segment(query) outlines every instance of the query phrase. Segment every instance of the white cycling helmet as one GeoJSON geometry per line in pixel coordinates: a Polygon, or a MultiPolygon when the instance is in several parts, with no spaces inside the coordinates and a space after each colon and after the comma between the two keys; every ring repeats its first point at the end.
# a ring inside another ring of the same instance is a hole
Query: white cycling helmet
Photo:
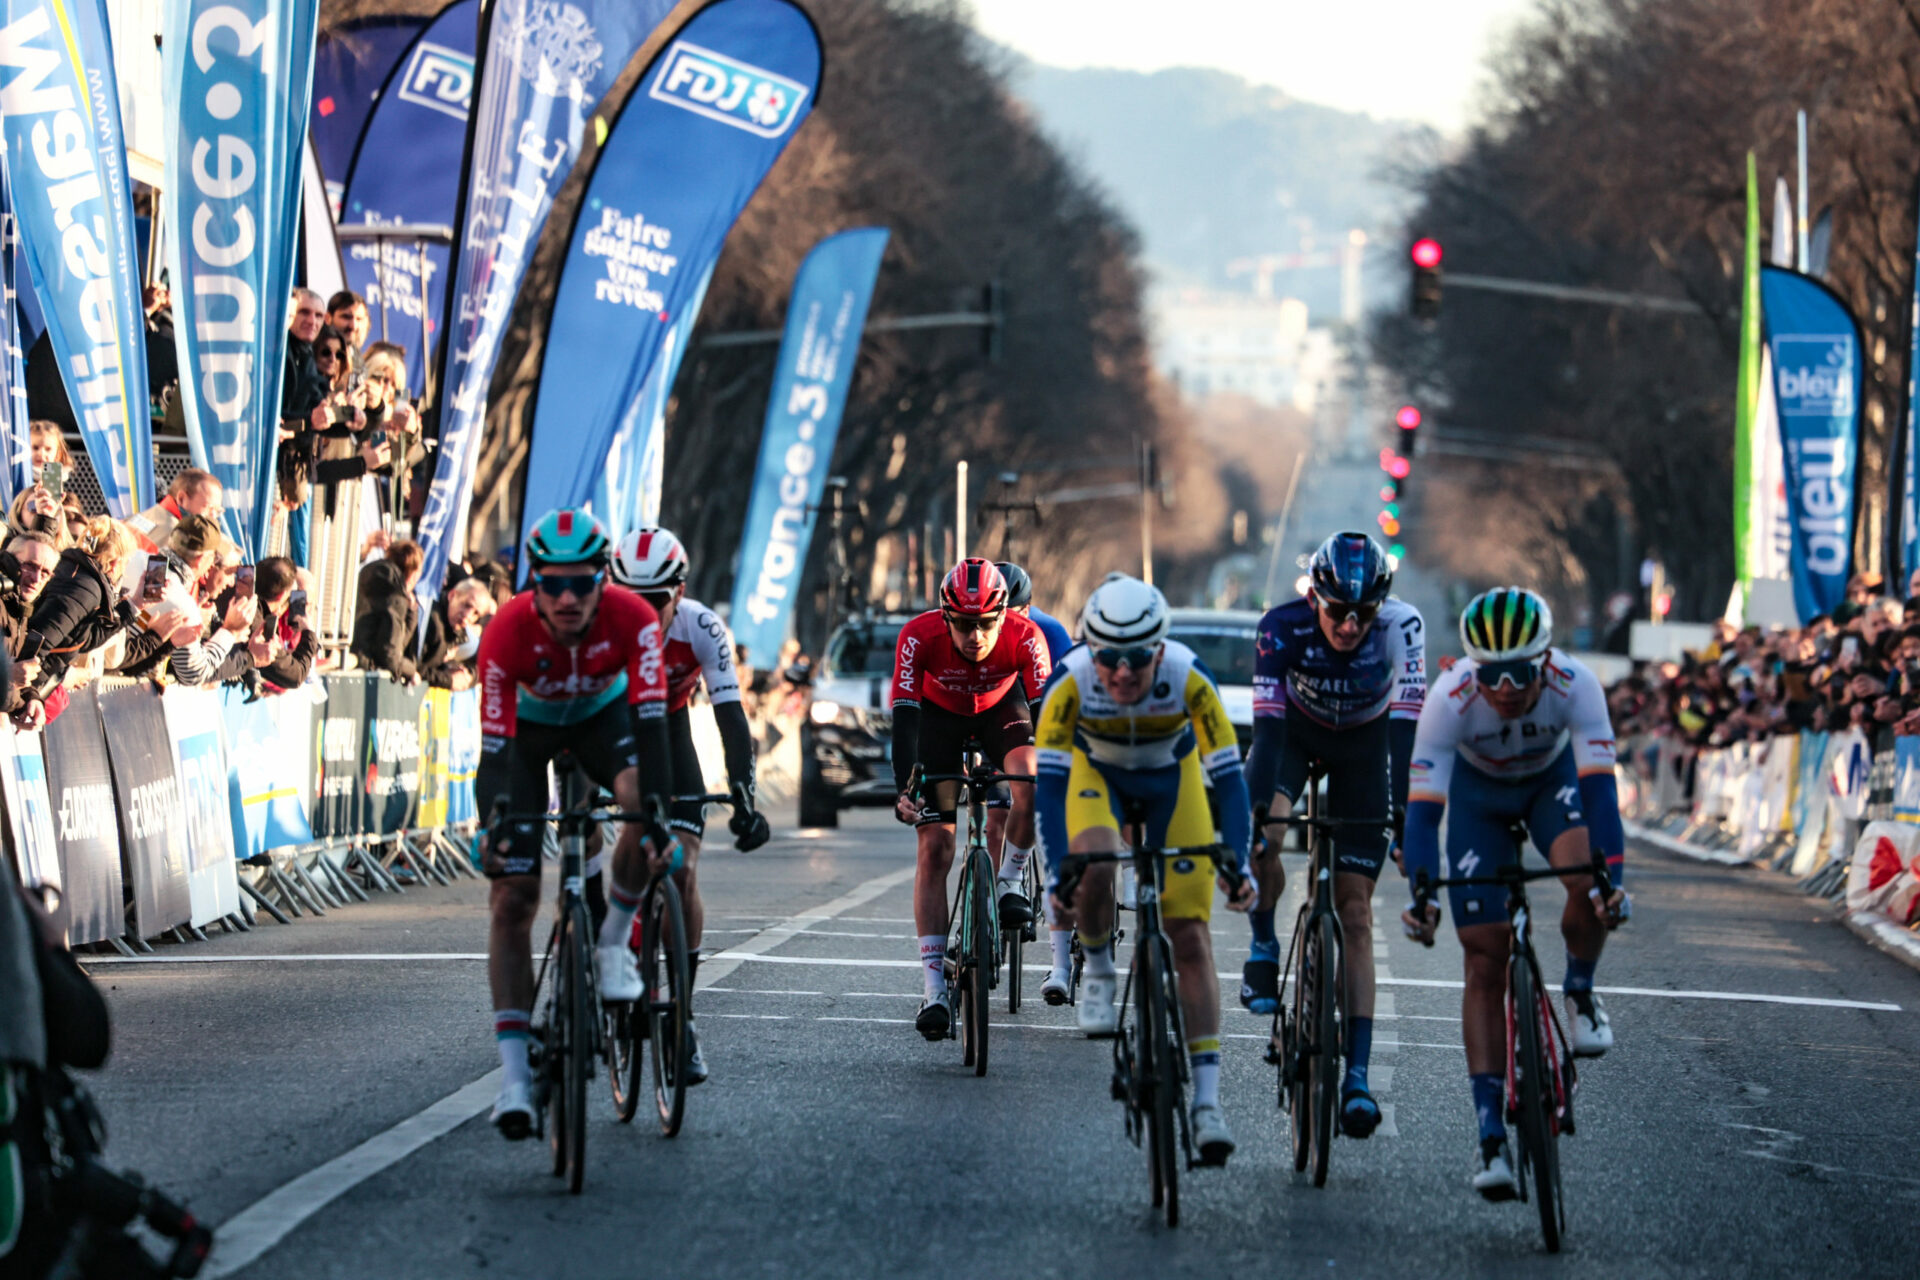
{"type": "Polygon", "coordinates": [[[1482,664],[1535,659],[1546,652],[1552,641],[1552,614],[1545,600],[1532,590],[1516,586],[1491,589],[1473,598],[1462,612],[1459,626],[1463,645],[1469,657],[1482,664]]]}
{"type": "Polygon", "coordinates": [[[683,583],[688,575],[689,565],[685,549],[675,535],[663,529],[648,526],[628,534],[620,543],[612,559],[611,571],[614,582],[637,591],[666,591],[683,583]]]}
{"type": "Polygon", "coordinates": [[[1135,578],[1114,572],[1090,594],[1081,617],[1080,639],[1092,648],[1126,648],[1155,646],[1164,641],[1170,630],[1169,606],[1161,590],[1135,578]]]}

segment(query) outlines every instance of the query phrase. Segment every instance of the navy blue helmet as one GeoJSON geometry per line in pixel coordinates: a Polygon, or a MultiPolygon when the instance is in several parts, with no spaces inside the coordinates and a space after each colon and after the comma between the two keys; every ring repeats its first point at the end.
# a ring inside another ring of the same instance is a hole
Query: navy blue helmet
{"type": "Polygon", "coordinates": [[[1312,589],[1323,601],[1353,605],[1375,605],[1385,600],[1391,589],[1393,572],[1385,552],[1364,532],[1344,531],[1329,537],[1313,555],[1308,568],[1312,589]]]}

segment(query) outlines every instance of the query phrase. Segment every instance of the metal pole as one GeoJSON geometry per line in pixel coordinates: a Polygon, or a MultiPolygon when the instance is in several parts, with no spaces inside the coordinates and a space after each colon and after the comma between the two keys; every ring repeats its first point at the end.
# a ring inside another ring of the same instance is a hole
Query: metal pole
{"type": "Polygon", "coordinates": [[[967,558],[968,524],[967,493],[968,485],[968,462],[963,460],[957,463],[956,483],[957,487],[955,528],[956,563],[967,558]]]}
{"type": "Polygon", "coordinates": [[[1141,530],[1142,580],[1151,586],[1153,582],[1153,525],[1152,516],[1153,494],[1152,478],[1153,460],[1153,447],[1151,441],[1142,441],[1140,459],[1141,530]]]}
{"type": "Polygon", "coordinates": [[[1803,273],[1809,271],[1810,255],[1808,206],[1808,117],[1804,109],[1797,112],[1798,152],[1797,230],[1797,249],[1798,269],[1803,273]]]}
{"type": "Polygon", "coordinates": [[[423,409],[431,406],[434,394],[433,377],[433,366],[429,344],[428,266],[425,256],[427,245],[424,240],[415,240],[415,246],[419,275],[421,318],[420,333],[423,379],[420,395],[423,409]]]}
{"type": "Polygon", "coordinates": [[[1296,460],[1283,503],[1283,508],[1274,530],[1272,550],[1262,602],[1264,607],[1272,607],[1275,601],[1275,582],[1285,536],[1290,520],[1291,511],[1307,455],[1303,450],[1296,455],[1296,460]]]}

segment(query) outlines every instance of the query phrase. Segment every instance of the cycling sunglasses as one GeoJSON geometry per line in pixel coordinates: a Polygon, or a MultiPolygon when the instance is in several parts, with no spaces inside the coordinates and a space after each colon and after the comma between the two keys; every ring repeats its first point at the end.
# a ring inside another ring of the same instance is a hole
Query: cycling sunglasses
{"type": "Polygon", "coordinates": [[[1316,596],[1320,608],[1336,626],[1351,617],[1355,618],[1363,628],[1371,625],[1380,611],[1380,604],[1352,604],[1327,600],[1316,596]]]}
{"type": "Polygon", "coordinates": [[[674,591],[645,591],[637,593],[657,612],[662,611],[674,601],[675,596],[674,591]]]}
{"type": "Polygon", "coordinates": [[[1134,671],[1142,670],[1152,663],[1158,652],[1158,646],[1137,646],[1126,648],[1103,648],[1094,650],[1092,656],[1097,664],[1108,669],[1115,669],[1123,665],[1134,671]]]}
{"type": "Polygon", "coordinates": [[[1475,678],[1480,685],[1490,690],[1497,690],[1504,685],[1511,685],[1516,691],[1530,687],[1540,676],[1541,660],[1537,658],[1526,658],[1506,661],[1481,663],[1476,667],[1475,678]]]}
{"type": "Polygon", "coordinates": [[[1000,626],[1005,615],[1001,613],[977,616],[960,615],[946,611],[943,615],[949,626],[959,631],[969,633],[988,632],[1000,626]]]}
{"type": "Polygon", "coordinates": [[[541,594],[556,599],[570,591],[576,598],[584,598],[602,583],[603,575],[600,571],[589,574],[579,574],[561,575],[549,573],[537,573],[532,575],[534,585],[541,594]]]}

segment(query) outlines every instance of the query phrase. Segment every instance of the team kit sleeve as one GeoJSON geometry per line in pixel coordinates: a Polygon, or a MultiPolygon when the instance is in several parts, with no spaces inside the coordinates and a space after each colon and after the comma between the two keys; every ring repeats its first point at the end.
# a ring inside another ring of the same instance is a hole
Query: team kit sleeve
{"type": "Polygon", "coordinates": [[[1219,807],[1222,839],[1237,855],[1240,874],[1250,873],[1251,811],[1248,790],[1239,757],[1237,738],[1215,684],[1197,664],[1188,674],[1187,703],[1203,765],[1214,788],[1219,807]]]}
{"type": "Polygon", "coordinates": [[[633,718],[642,799],[652,795],[664,803],[675,791],[667,726],[668,694],[663,632],[654,608],[636,595],[627,595],[620,603],[630,611],[623,624],[633,639],[628,674],[628,700],[633,718]]]}
{"type": "Polygon", "coordinates": [[[1394,689],[1389,708],[1389,750],[1391,766],[1391,796],[1395,806],[1404,810],[1408,800],[1410,764],[1426,691],[1423,618],[1417,609],[1407,605],[1405,617],[1397,620],[1393,628],[1391,651],[1394,665],[1394,689]]]}
{"type": "Polygon", "coordinates": [[[1439,832],[1457,749],[1461,717],[1453,705],[1453,692],[1462,677],[1471,681],[1471,673],[1458,667],[1425,702],[1419,716],[1409,771],[1409,788],[1402,854],[1408,879],[1416,882],[1422,873],[1431,879],[1438,877],[1440,858],[1439,832]]]}
{"type": "Polygon", "coordinates": [[[480,757],[476,767],[475,788],[477,812],[485,819],[497,803],[507,802],[511,780],[511,754],[517,726],[517,681],[511,658],[518,648],[513,638],[519,612],[513,600],[483,632],[475,660],[480,702],[482,739],[480,757]]]}
{"type": "Polygon", "coordinates": [[[755,785],[755,757],[751,728],[745,715],[737,673],[733,663],[733,639],[725,624],[711,609],[704,609],[691,620],[692,646],[699,663],[721,741],[730,785],[745,785],[751,792],[755,785]]]}
{"type": "Polygon", "coordinates": [[[1070,850],[1066,811],[1074,748],[1074,731],[1079,713],[1080,697],[1075,676],[1064,670],[1052,679],[1040,708],[1035,731],[1037,758],[1035,797],[1036,830],[1041,851],[1052,879],[1057,879],[1060,863],[1070,850]]]}
{"type": "Polygon", "coordinates": [[[1618,807],[1617,781],[1615,776],[1616,742],[1604,692],[1597,678],[1586,667],[1577,665],[1570,694],[1571,704],[1569,730],[1591,845],[1605,858],[1614,887],[1620,886],[1624,870],[1624,831],[1618,807]]]}
{"type": "Polygon", "coordinates": [[[1284,746],[1286,701],[1285,691],[1286,653],[1278,637],[1278,610],[1273,610],[1263,617],[1257,631],[1255,642],[1253,739],[1245,765],[1245,783],[1253,804],[1270,806],[1276,787],[1280,760],[1284,746]]]}
{"type": "Polygon", "coordinates": [[[897,792],[905,793],[917,760],[920,698],[924,675],[922,660],[927,643],[919,618],[915,618],[902,627],[898,638],[891,691],[892,725],[892,761],[897,792]]]}
{"type": "Polygon", "coordinates": [[[1019,644],[1020,674],[1024,693],[1029,703],[1036,708],[1040,707],[1052,670],[1050,654],[1044,634],[1030,619],[1020,618],[1026,633],[1019,644]]]}

